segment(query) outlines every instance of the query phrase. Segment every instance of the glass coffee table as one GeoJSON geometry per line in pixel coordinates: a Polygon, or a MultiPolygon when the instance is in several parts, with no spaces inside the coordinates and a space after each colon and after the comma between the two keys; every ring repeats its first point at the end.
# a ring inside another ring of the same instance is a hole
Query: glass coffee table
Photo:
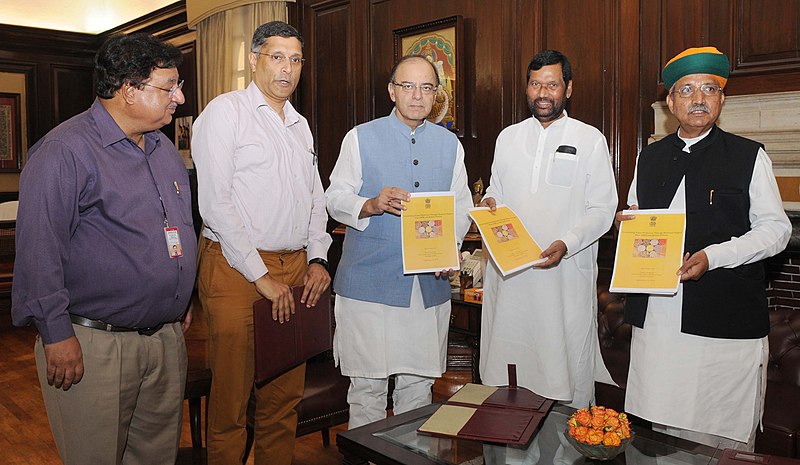
{"type": "MultiPolygon", "coordinates": [[[[475,441],[438,438],[416,433],[416,429],[430,417],[440,404],[435,404],[338,434],[336,440],[338,448],[344,457],[343,465],[359,465],[370,462],[380,465],[483,465],[483,443],[475,441]]],[[[604,462],[610,464],[649,465],[715,465],[722,451],[703,445],[634,426],[635,438],[626,450],[614,459],[604,462]]],[[[531,447],[535,451],[532,455],[540,465],[562,464],[573,465],[600,463],[583,457],[564,439],[566,421],[574,410],[566,406],[555,405],[532,440],[531,447]]]]}

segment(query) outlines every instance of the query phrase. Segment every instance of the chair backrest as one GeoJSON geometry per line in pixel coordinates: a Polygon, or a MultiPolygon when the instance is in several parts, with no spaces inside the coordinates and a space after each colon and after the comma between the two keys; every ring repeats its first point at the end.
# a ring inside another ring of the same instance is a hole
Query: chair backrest
{"type": "Polygon", "coordinates": [[[770,314],[769,353],[768,380],[790,385],[800,388],[800,310],[786,307],[778,307],[771,310],[770,314]]]}
{"type": "Polygon", "coordinates": [[[0,203],[0,221],[12,221],[16,220],[17,216],[19,201],[16,200],[0,203]]]}
{"type": "Polygon", "coordinates": [[[0,271],[2,271],[2,262],[10,261],[13,265],[15,254],[15,221],[10,221],[0,220],[0,271]]]}

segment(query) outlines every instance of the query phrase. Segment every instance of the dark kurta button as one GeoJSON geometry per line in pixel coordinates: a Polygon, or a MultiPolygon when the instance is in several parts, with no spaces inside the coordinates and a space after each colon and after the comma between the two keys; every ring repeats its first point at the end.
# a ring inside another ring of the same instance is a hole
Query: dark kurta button
{"type": "Polygon", "coordinates": [[[415,159],[414,161],[413,159],[413,164],[416,165],[420,164],[419,163],[419,160],[415,159]]]}
{"type": "Polygon", "coordinates": [[[414,187],[419,187],[420,183],[418,181],[414,183],[414,187]]]}
{"type": "Polygon", "coordinates": [[[415,144],[415,138],[412,138],[411,141],[412,144],[415,144]]]}

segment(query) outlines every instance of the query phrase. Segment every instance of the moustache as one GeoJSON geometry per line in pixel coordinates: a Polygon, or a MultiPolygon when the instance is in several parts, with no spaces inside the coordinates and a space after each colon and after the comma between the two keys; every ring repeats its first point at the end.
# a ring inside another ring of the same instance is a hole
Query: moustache
{"type": "Polygon", "coordinates": [[[689,114],[696,111],[700,111],[708,113],[710,113],[710,109],[704,104],[698,104],[691,106],[688,110],[689,114]]]}

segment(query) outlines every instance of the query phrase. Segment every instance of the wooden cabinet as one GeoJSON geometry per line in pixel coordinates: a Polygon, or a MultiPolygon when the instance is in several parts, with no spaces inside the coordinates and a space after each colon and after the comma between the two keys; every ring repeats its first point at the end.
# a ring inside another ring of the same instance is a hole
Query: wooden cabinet
{"type": "Polygon", "coordinates": [[[451,306],[450,327],[448,337],[447,370],[443,375],[434,385],[434,400],[447,399],[465,384],[471,382],[480,383],[479,362],[481,311],[481,304],[465,302],[458,293],[454,293],[451,300],[451,306]]]}

